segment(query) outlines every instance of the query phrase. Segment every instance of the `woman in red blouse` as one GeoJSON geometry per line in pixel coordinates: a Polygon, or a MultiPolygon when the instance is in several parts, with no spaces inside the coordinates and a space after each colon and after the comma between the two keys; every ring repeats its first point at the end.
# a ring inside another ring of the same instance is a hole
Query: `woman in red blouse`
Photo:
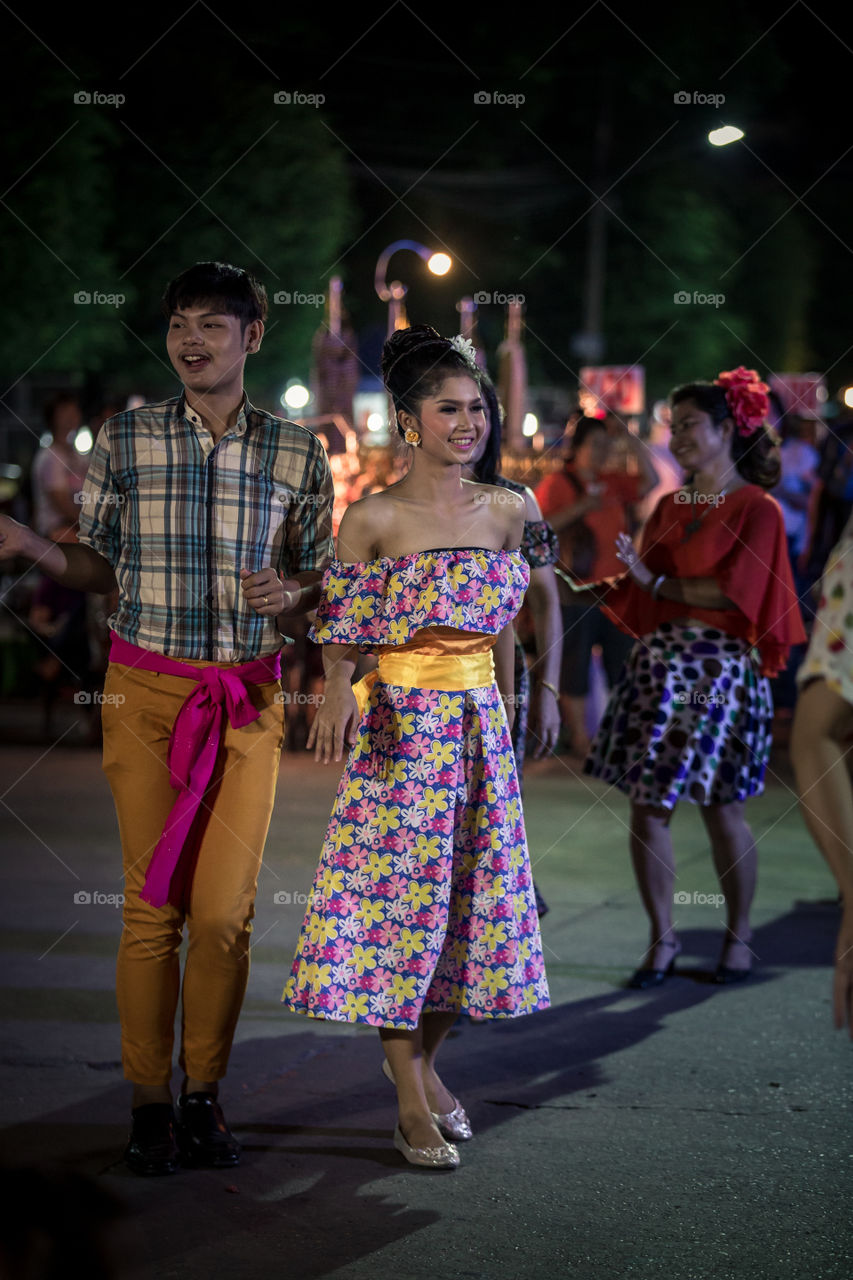
{"type": "Polygon", "coordinates": [[[680,947],[673,921],[673,906],[692,900],[692,893],[674,893],[676,876],[669,825],[676,803],[683,798],[700,806],[727,909],[727,929],[714,980],[724,984],[748,977],[751,961],[749,913],[756,880],[756,849],[745,815],[745,800],[761,792],[769,754],[772,704],[768,678],[784,667],[790,646],[805,639],[788,561],[781,508],[767,492],[780,473],[775,438],[764,426],[768,390],[755,373],[741,368],[710,383],[691,383],[672,394],[672,453],[688,475],[685,487],[660,499],[643,532],[641,555],[626,534],[617,538],[618,554],[630,572],[618,581],[598,584],[594,590],[605,612],[636,640],[622,677],[614,689],[584,771],[621,788],[631,799],[630,851],[642,900],[651,921],[650,948],[629,985],[641,988],[659,984],[673,969],[680,947]]]}

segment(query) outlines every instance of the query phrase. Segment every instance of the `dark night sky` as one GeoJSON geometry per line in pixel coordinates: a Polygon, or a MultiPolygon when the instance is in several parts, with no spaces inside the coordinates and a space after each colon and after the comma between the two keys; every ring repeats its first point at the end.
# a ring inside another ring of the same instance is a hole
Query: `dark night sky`
{"type": "MultiPolygon", "coordinates": [[[[122,108],[99,107],[107,134],[101,153],[55,175],[71,208],[96,190],[105,223],[70,264],[83,280],[87,254],[103,249],[109,269],[135,287],[135,326],[154,344],[161,273],[184,266],[200,205],[170,229],[180,180],[187,175],[223,225],[221,252],[249,267],[266,211],[235,207],[221,173],[248,177],[260,150],[314,128],[341,161],[342,225],[335,252],[293,253],[305,272],[297,281],[257,269],[270,288],[322,289],[332,268],[344,275],[348,304],[366,346],[380,338],[385,314],[371,287],[379,250],[400,236],[446,246],[459,265],[441,284],[428,279],[415,258],[394,260],[409,285],[409,318],[454,330],[456,298],[479,289],[525,293],[532,377],[569,387],[577,367],[570,340],[581,327],[588,221],[598,158],[607,207],[606,360],[645,360],[655,395],[679,378],[713,375],[716,362],[753,363],[763,371],[795,365],[831,369],[830,390],[853,376],[847,316],[853,265],[848,213],[853,163],[846,102],[853,59],[853,36],[826,7],[756,8],[724,1],[705,10],[600,3],[487,12],[482,7],[417,9],[402,2],[339,9],[278,6],[234,7],[197,0],[183,8],[156,4],[123,12],[84,6],[56,15],[7,11],[5,21],[15,138],[8,168],[12,185],[0,224],[6,256],[47,260],[55,228],[18,204],[33,177],[47,182],[70,142],[61,135],[81,118],[72,96],[82,88],[126,95],[122,108]],[[273,104],[276,90],[325,95],[318,119],[273,104]],[[725,293],[725,307],[673,310],[673,292],[680,289],[725,293]],[[708,128],[726,119],[746,129],[745,142],[717,151],[704,141],[708,128]],[[723,106],[673,101],[678,93],[725,94],[723,106]],[[474,101],[483,92],[525,95],[522,106],[474,101]],[[158,244],[126,275],[129,264],[155,238],[158,244]]],[[[308,179],[281,181],[275,217],[307,240],[329,197],[308,179]]],[[[492,353],[503,332],[501,308],[482,309],[481,330],[492,353]]],[[[282,329],[304,358],[309,331],[282,329]]],[[[106,383],[114,382],[118,349],[98,366],[106,383]]],[[[25,356],[17,347],[5,371],[18,377],[25,356]]],[[[262,180],[276,182],[274,149],[262,180]]],[[[44,322],[37,343],[47,348],[53,330],[44,322]]],[[[63,368],[61,341],[52,358],[63,368]]]]}

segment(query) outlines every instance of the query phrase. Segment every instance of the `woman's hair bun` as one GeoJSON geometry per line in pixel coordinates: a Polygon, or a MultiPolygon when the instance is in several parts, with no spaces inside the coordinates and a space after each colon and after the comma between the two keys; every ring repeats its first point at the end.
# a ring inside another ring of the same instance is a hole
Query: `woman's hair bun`
{"type": "Polygon", "coordinates": [[[407,329],[396,330],[388,339],[384,345],[382,355],[382,375],[385,380],[394,363],[417,352],[426,344],[439,344],[443,347],[449,347],[449,341],[443,338],[431,325],[417,325],[407,329]]]}
{"type": "MultiPolygon", "coordinates": [[[[448,376],[466,375],[474,379],[479,387],[479,370],[451,340],[443,337],[430,325],[416,325],[408,329],[395,331],[384,344],[381,364],[384,383],[394,402],[395,410],[409,412],[416,415],[423,400],[434,394],[448,376]]],[[[398,432],[404,434],[398,421],[398,432]]]]}

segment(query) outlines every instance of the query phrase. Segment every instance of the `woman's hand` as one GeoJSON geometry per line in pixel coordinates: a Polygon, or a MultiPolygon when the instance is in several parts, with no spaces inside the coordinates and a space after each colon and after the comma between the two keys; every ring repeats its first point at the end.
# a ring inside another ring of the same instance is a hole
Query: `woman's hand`
{"type": "Polygon", "coordinates": [[[561,723],[559,705],[553,691],[540,682],[536,682],[532,693],[529,717],[529,733],[535,744],[530,753],[535,760],[554,751],[558,740],[561,723]]]}
{"type": "Polygon", "coordinates": [[[624,533],[620,533],[616,539],[617,557],[625,563],[632,578],[641,588],[648,589],[654,580],[654,576],[641,559],[639,553],[630,537],[624,533]]]}
{"type": "Polygon", "coordinates": [[[316,746],[315,761],[327,764],[333,758],[339,762],[342,758],[344,743],[349,749],[357,742],[358,705],[349,680],[336,680],[327,678],[324,697],[310,728],[306,743],[307,751],[316,746]]]}
{"type": "Polygon", "coordinates": [[[584,507],[584,513],[601,510],[602,500],[606,487],[604,483],[600,481],[589,481],[585,487],[585,494],[581,501],[584,507]]]}

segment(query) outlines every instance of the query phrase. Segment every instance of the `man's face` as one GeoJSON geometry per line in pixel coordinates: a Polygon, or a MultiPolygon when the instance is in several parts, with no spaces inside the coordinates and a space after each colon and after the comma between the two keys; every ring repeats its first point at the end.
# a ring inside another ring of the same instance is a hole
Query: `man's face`
{"type": "Polygon", "coordinates": [[[62,442],[70,442],[83,423],[82,413],[79,406],[74,402],[64,401],[57,406],[54,412],[51,425],[52,433],[55,441],[62,442]]]}
{"type": "Polygon", "coordinates": [[[261,321],[252,321],[243,332],[239,317],[212,310],[210,305],[203,304],[172,313],[167,334],[167,350],[172,364],[187,389],[198,395],[209,395],[241,387],[246,353],[257,349],[264,328],[261,321]]]}

